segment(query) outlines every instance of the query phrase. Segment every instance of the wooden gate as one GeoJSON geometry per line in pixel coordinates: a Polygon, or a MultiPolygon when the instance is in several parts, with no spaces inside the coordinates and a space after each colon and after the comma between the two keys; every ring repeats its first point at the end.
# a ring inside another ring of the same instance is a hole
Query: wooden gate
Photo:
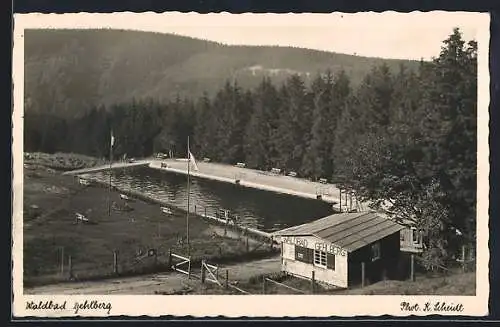
{"type": "Polygon", "coordinates": [[[189,276],[190,278],[191,270],[191,261],[190,257],[186,257],[172,253],[171,252],[172,260],[175,258],[180,260],[181,261],[172,265],[172,269],[175,271],[183,273],[189,276]]]}
{"type": "Polygon", "coordinates": [[[202,261],[202,278],[205,278],[206,281],[209,281],[218,284],[219,286],[223,286],[222,285],[218,279],[218,266],[209,264],[204,261],[202,261]],[[205,271],[206,273],[207,274],[203,275],[205,271]]]}

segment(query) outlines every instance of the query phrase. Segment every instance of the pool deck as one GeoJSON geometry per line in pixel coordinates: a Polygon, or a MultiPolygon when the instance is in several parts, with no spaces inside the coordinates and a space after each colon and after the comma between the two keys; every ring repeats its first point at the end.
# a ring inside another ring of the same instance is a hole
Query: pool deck
{"type": "MultiPolygon", "coordinates": [[[[272,174],[266,171],[262,171],[223,164],[207,162],[197,162],[198,170],[190,169],[190,176],[239,185],[245,187],[263,190],[278,193],[291,195],[331,203],[334,210],[339,210],[340,194],[340,190],[333,184],[325,184],[295,177],[272,174]]],[[[118,162],[112,164],[111,169],[134,167],[137,166],[145,166],[174,173],[187,175],[187,163],[186,159],[144,159],[132,163],[118,162]]],[[[65,174],[76,175],[107,170],[109,169],[108,165],[66,172],[65,174]]],[[[347,202],[346,194],[342,193],[342,208],[347,202]]],[[[358,204],[353,205],[354,209],[358,204]]]]}
{"type": "MultiPolygon", "coordinates": [[[[190,175],[195,177],[214,180],[228,183],[237,184],[241,186],[279,193],[292,195],[310,199],[318,199],[318,195],[322,195],[320,200],[330,203],[335,204],[339,202],[339,191],[334,185],[317,183],[298,178],[281,175],[274,175],[268,172],[215,163],[198,162],[197,165],[199,169],[197,172],[190,168],[190,175]]],[[[175,173],[183,174],[187,175],[187,162],[176,160],[152,160],[149,165],[150,168],[158,169],[175,173]],[[162,168],[162,162],[168,166],[162,168]]]]}

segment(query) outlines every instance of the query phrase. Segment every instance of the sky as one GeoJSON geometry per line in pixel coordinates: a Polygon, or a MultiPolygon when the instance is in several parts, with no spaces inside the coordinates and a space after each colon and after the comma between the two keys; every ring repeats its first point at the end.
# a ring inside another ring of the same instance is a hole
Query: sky
{"type": "Polygon", "coordinates": [[[489,25],[489,16],[485,14],[461,12],[452,13],[446,12],[419,12],[407,13],[385,12],[386,13],[328,14],[228,14],[166,13],[162,14],[150,13],[80,14],[37,14],[15,15],[15,23],[28,28],[103,28],[128,29],[169,33],[215,41],[233,45],[267,45],[290,46],[372,57],[425,60],[429,60],[438,55],[443,42],[452,32],[454,27],[459,27],[465,40],[477,39],[479,30],[489,25]]]}

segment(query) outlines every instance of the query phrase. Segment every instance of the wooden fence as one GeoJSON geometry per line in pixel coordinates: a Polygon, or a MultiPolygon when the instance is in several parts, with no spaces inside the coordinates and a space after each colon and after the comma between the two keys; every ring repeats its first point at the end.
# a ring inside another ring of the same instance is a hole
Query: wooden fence
{"type": "MultiPolygon", "coordinates": [[[[264,276],[263,278],[262,289],[262,294],[267,294],[267,283],[270,282],[277,286],[292,290],[293,291],[297,293],[303,294],[307,294],[307,292],[303,290],[301,290],[285,284],[283,283],[278,282],[270,278],[264,276]]],[[[313,290],[310,291],[313,292],[313,290]]]]}

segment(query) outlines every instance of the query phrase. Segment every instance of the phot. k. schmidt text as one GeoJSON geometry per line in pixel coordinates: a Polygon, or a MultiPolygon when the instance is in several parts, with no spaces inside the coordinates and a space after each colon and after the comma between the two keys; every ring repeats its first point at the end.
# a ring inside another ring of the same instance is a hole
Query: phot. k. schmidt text
{"type": "Polygon", "coordinates": [[[439,312],[443,313],[448,312],[463,312],[464,308],[463,304],[459,303],[449,303],[444,301],[430,302],[426,302],[422,304],[416,303],[410,303],[405,301],[400,303],[400,310],[407,312],[434,312],[439,313],[439,312]]]}

